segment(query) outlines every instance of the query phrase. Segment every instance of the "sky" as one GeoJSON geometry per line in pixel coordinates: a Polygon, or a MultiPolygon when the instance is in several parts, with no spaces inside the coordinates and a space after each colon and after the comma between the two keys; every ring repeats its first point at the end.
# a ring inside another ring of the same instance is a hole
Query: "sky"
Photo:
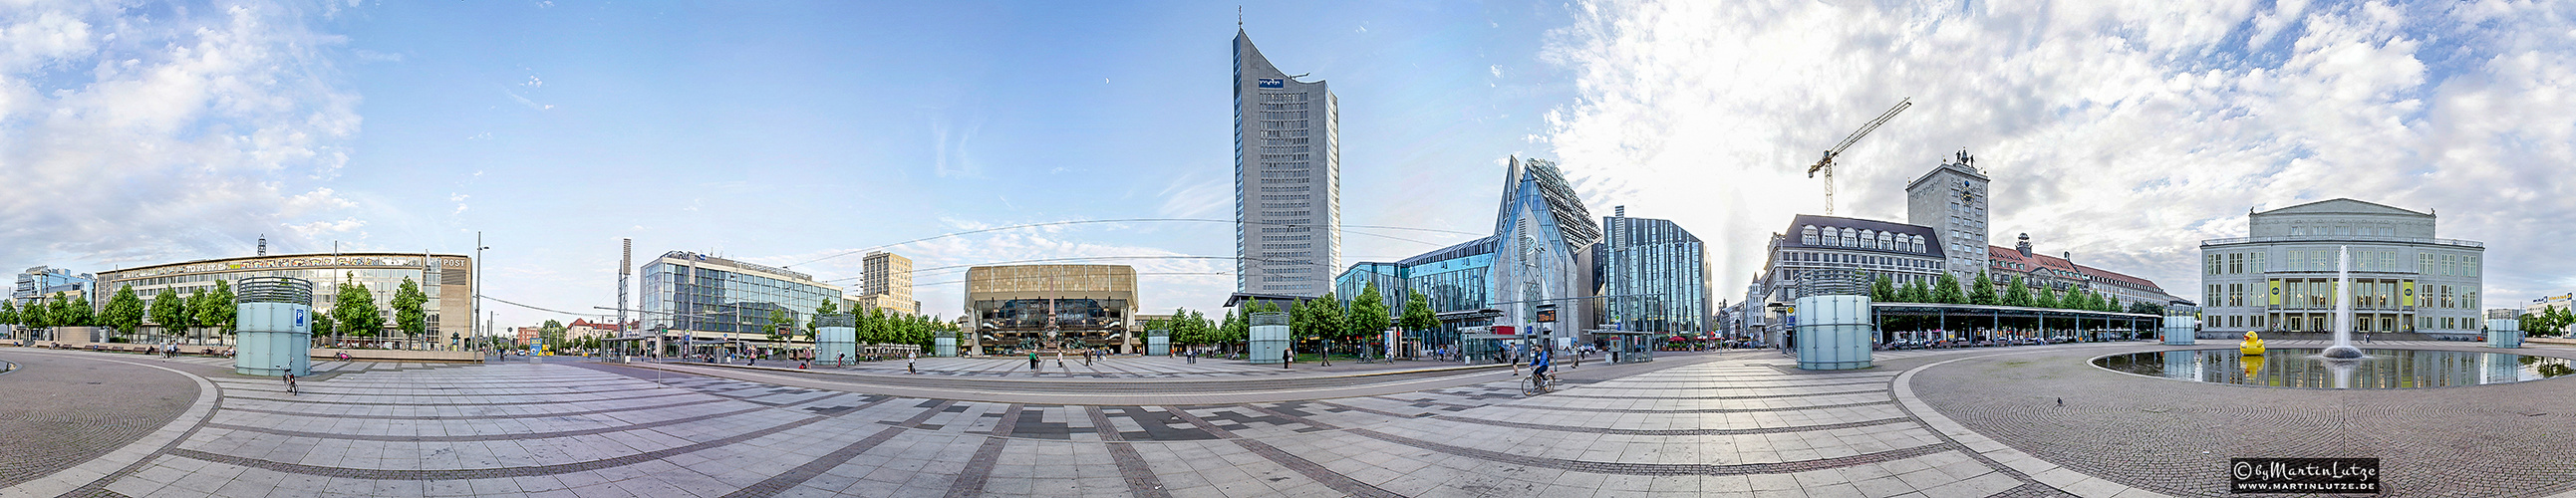
{"type": "Polygon", "coordinates": [[[2440,215],[2439,237],[2485,242],[2490,307],[2576,289],[2576,264],[2560,244],[2576,216],[2576,2],[1894,2],[1890,1],[1266,2],[1237,5],[1199,2],[161,2],[0,0],[0,186],[0,269],[47,265],[90,271],[251,254],[263,235],[276,253],[390,251],[470,254],[483,237],[486,295],[534,307],[487,303],[504,326],[578,317],[614,303],[619,238],[633,238],[639,258],[691,250],[792,269],[853,288],[866,250],[913,257],[926,313],[956,316],[964,266],[1059,258],[1137,266],[1146,310],[1214,309],[1232,289],[1230,41],[1239,25],[1280,69],[1331,82],[1341,102],[1344,263],[1403,259],[1489,231],[1506,157],[1557,159],[1594,211],[1674,220],[1708,242],[1719,297],[1739,298],[1768,238],[1796,214],[1823,211],[1822,185],[1801,166],[1901,98],[1917,104],[1847,152],[1839,168],[1839,214],[1903,221],[1902,185],[1963,149],[1993,176],[1994,241],[2029,232],[2038,250],[2145,278],[2190,298],[2199,241],[2244,235],[2245,213],[2343,196],[2440,215]],[[1163,219],[1008,228],[1030,223],[1163,219]]]}

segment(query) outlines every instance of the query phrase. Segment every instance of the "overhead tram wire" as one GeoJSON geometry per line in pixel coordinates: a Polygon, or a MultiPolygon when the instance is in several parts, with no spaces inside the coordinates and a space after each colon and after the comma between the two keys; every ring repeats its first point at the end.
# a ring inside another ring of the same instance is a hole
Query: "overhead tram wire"
{"type": "MultiPolygon", "coordinates": [[[[1081,261],[1160,259],[1195,259],[1246,260],[1281,263],[1303,264],[1307,261],[1267,258],[1224,256],[1158,255],[1145,255],[1141,256],[1110,256],[1047,258],[988,262],[915,269],[911,271],[916,278],[927,272],[947,272],[976,267],[1034,263],[1081,261]]],[[[820,281],[827,283],[859,279],[865,276],[855,276],[820,281]]]]}
{"type": "MultiPolygon", "coordinates": [[[[826,260],[919,242],[980,233],[1049,226],[1113,223],[1180,222],[1189,222],[1297,226],[1303,224],[1283,223],[1269,223],[1228,220],[1180,218],[1132,218],[1127,219],[1093,220],[1080,220],[1034,223],[956,232],[848,251],[784,266],[789,268],[826,260]]],[[[1397,240],[1434,245],[1438,244],[1363,232],[1349,232],[1353,228],[1400,230],[1407,230],[1477,236],[1486,236],[1491,234],[1423,228],[1370,225],[1347,225],[1340,225],[1343,232],[1383,237],[1397,240]]]]}

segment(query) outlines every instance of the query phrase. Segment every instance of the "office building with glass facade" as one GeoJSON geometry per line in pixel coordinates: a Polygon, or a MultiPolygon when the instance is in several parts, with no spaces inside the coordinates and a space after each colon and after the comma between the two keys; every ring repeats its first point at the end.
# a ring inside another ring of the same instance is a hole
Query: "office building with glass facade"
{"type": "Polygon", "coordinates": [[[1626,217],[1622,206],[1618,216],[1604,217],[1605,240],[1594,249],[1594,284],[1599,300],[1595,328],[1628,331],[1679,333],[1710,331],[1711,305],[1709,287],[1710,268],[1705,259],[1705,247],[1701,240],[1669,220],[1626,217]]]}
{"type": "MultiPolygon", "coordinates": [[[[218,280],[235,289],[240,279],[249,277],[291,277],[313,282],[312,312],[326,315],[337,301],[341,282],[363,284],[384,316],[377,335],[368,340],[375,345],[406,349],[441,349],[456,345],[473,334],[471,258],[466,255],[370,252],[331,254],[287,255],[206,260],[114,270],[97,274],[103,296],[112,296],[116,290],[130,286],[139,297],[148,301],[166,289],[183,297],[212,290],[218,280]],[[405,279],[415,282],[429,299],[422,307],[429,332],[423,337],[401,332],[394,322],[392,297],[405,279]]],[[[184,340],[192,344],[215,343],[221,338],[202,330],[192,330],[184,340]]],[[[355,324],[338,324],[341,338],[346,339],[355,324]]],[[[92,299],[93,308],[104,309],[106,299],[92,299]]]]}
{"type": "Polygon", "coordinates": [[[1126,265],[1014,265],[970,267],[966,280],[966,318],[963,349],[969,354],[1016,354],[1028,351],[1103,348],[1124,354],[1140,352],[1143,344],[1132,329],[1137,311],[1143,309],[1137,298],[1136,270],[1126,265]]]}
{"type": "Polygon", "coordinates": [[[787,341],[775,341],[768,338],[777,326],[773,317],[800,331],[820,304],[830,300],[837,307],[844,302],[841,288],[814,280],[809,274],[684,251],[668,252],[642,266],[641,302],[643,328],[650,334],[669,340],[724,341],[771,347],[787,345],[787,341]]]}
{"type": "Polygon", "coordinates": [[[75,274],[66,269],[39,266],[28,269],[17,276],[16,285],[9,298],[16,304],[22,306],[58,295],[63,295],[70,299],[95,301],[90,292],[97,278],[90,274],[75,274]]]}
{"type": "Polygon", "coordinates": [[[1306,297],[1317,297],[1332,289],[1331,274],[1339,265],[1338,102],[1325,81],[1300,81],[1272,66],[1241,30],[1233,40],[1234,70],[1235,163],[1234,170],[1238,293],[1306,297]]]}
{"type": "Polygon", "coordinates": [[[2203,337],[2235,337],[2246,331],[2329,332],[2335,300],[2346,293],[2337,281],[2338,253],[2349,251],[2356,333],[2416,332],[2449,338],[2470,338],[2481,331],[2480,315],[2483,243],[2436,238],[2436,215],[2350,199],[2339,198],[2249,214],[2248,237],[2206,240],[2201,246],[2203,270],[2202,293],[2203,337]]]}
{"type": "Polygon", "coordinates": [[[1356,304],[1354,300],[1360,297],[1372,283],[1381,295],[1381,303],[1387,306],[1390,316],[1400,316],[1408,290],[1402,266],[1394,263],[1362,262],[1354,264],[1336,277],[1333,293],[1346,306],[1356,304]]]}

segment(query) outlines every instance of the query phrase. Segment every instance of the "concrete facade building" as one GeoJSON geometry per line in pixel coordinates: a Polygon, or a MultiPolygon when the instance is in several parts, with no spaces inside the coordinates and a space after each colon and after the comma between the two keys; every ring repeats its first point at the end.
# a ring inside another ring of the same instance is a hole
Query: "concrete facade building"
{"type": "MultiPolygon", "coordinates": [[[[384,315],[376,340],[395,342],[398,348],[435,348],[472,335],[471,301],[475,293],[471,276],[471,258],[466,255],[368,252],[354,253],[265,256],[205,260],[122,269],[98,274],[99,286],[110,294],[130,285],[138,296],[148,301],[165,289],[184,297],[212,290],[217,280],[235,288],[240,278],[278,276],[308,280],[313,283],[313,313],[328,313],[336,301],[340,282],[363,283],[384,315]],[[416,283],[429,300],[422,305],[429,337],[415,337],[395,330],[392,297],[406,278],[416,283]]],[[[104,299],[92,299],[93,307],[104,309],[104,299]]],[[[190,341],[203,341],[209,338],[191,337],[190,341]]]]}
{"type": "Polygon", "coordinates": [[[1143,308],[1138,300],[1136,271],[1126,265],[1015,265],[973,267],[967,271],[965,304],[967,321],[961,346],[968,354],[1000,354],[1052,349],[1108,348],[1120,353],[1137,353],[1144,345],[1131,326],[1142,325],[1133,318],[1143,308]]]}
{"type": "Polygon", "coordinates": [[[859,290],[860,295],[850,299],[860,306],[882,309],[888,312],[915,315],[921,314],[920,302],[913,297],[913,265],[909,258],[885,252],[873,252],[864,257],[862,283],[859,290]]]}
{"type": "Polygon", "coordinates": [[[2336,297],[2347,294],[2336,281],[2338,251],[2349,250],[2356,332],[2412,332],[2465,337],[2479,332],[2483,243],[2436,238],[2436,215],[2350,199],[2339,198],[2249,214],[2248,237],[2206,240],[2201,244],[2204,337],[2228,337],[2247,331],[2327,332],[2336,297]]]}
{"type": "Polygon", "coordinates": [[[1991,180],[1974,165],[1974,158],[1962,151],[1953,160],[1944,162],[1907,185],[1908,221],[1911,225],[1931,227],[1943,242],[1942,252],[1946,255],[1945,269],[1964,282],[1973,281],[1975,274],[1988,268],[1988,187],[1991,180]]]}
{"type": "Polygon", "coordinates": [[[1301,81],[1275,68],[1240,29],[1233,41],[1234,77],[1235,158],[1234,169],[1238,293],[1314,297],[1329,291],[1340,254],[1338,130],[1338,102],[1325,81],[1301,81]]]}

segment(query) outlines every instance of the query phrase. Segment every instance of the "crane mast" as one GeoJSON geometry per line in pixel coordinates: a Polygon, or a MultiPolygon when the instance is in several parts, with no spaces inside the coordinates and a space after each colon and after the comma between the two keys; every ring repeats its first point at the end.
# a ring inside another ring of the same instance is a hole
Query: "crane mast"
{"type": "Polygon", "coordinates": [[[1808,174],[1811,179],[1821,172],[1824,176],[1824,191],[1826,199],[1825,215],[1830,216],[1834,215],[1835,196],[1834,167],[1838,158],[1844,151],[1912,105],[1909,96],[1896,105],[1848,136],[1834,147],[1823,152],[1822,158],[1808,168],[1808,174]]]}

